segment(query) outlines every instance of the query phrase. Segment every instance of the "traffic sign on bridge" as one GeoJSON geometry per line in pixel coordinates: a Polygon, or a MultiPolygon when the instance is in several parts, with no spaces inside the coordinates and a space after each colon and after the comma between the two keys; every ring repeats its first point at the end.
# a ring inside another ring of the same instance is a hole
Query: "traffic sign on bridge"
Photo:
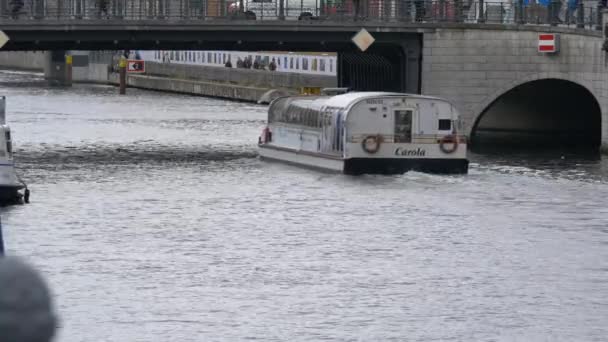
{"type": "Polygon", "coordinates": [[[142,60],[128,60],[127,63],[127,72],[132,73],[141,73],[145,72],[145,62],[142,60]]]}
{"type": "Polygon", "coordinates": [[[538,35],[538,52],[543,53],[557,53],[559,50],[559,34],[551,33],[542,33],[538,35]]]}

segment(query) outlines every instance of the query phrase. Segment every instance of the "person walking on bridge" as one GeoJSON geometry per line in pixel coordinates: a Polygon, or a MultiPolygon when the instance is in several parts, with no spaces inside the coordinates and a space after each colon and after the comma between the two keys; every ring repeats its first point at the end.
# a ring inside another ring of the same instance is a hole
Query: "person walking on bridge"
{"type": "Polygon", "coordinates": [[[23,0],[12,0],[8,3],[11,5],[11,18],[14,19],[18,19],[22,8],[23,8],[24,4],[23,0]]]}
{"type": "Polygon", "coordinates": [[[97,14],[98,18],[102,19],[102,13],[103,15],[107,19],[109,18],[108,9],[108,0],[96,0],[97,14]]]}

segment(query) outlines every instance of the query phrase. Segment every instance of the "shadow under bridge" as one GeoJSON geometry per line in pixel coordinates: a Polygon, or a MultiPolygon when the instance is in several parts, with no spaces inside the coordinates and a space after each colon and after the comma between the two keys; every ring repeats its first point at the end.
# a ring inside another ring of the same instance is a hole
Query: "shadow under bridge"
{"type": "Polygon", "coordinates": [[[378,44],[363,52],[359,51],[344,51],[338,53],[338,86],[357,91],[385,91],[415,93],[420,93],[420,55],[419,44],[398,45],[378,44]]]}
{"type": "Polygon", "coordinates": [[[601,111],[599,103],[593,94],[585,87],[577,83],[562,79],[541,79],[522,84],[501,95],[480,114],[471,134],[473,148],[498,147],[556,148],[584,148],[591,151],[599,149],[601,138],[601,111]]]}

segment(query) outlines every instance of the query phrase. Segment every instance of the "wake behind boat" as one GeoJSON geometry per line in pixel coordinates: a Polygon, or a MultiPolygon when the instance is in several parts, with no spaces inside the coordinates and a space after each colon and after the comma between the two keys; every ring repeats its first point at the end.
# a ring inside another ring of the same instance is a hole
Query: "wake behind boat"
{"type": "Polygon", "coordinates": [[[24,202],[29,202],[29,191],[25,183],[19,179],[16,173],[14,164],[12,147],[11,132],[10,128],[6,123],[5,112],[6,98],[0,95],[0,206],[15,204],[20,204],[24,202]]]}
{"type": "Polygon", "coordinates": [[[270,104],[268,112],[268,123],[258,141],[260,158],[351,174],[375,173],[386,174],[404,173],[409,170],[438,173],[467,173],[469,163],[466,157],[466,138],[461,132],[461,123],[458,112],[452,104],[440,98],[410,94],[379,92],[352,92],[331,96],[298,96],[278,98],[270,104]]]}

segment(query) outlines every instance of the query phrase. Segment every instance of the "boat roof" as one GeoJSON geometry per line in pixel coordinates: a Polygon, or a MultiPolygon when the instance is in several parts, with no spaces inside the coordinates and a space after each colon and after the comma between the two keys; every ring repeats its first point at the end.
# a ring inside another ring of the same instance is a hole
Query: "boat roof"
{"type": "Polygon", "coordinates": [[[283,112],[297,108],[306,109],[320,110],[324,107],[344,108],[348,108],[361,100],[368,99],[388,97],[405,97],[421,99],[426,99],[447,102],[446,100],[436,97],[414,94],[390,92],[351,92],[337,95],[303,95],[279,97],[270,103],[269,111],[274,113],[283,112]]]}
{"type": "Polygon", "coordinates": [[[291,106],[303,108],[308,108],[318,110],[322,108],[325,103],[325,99],[330,98],[325,96],[304,96],[300,97],[291,98],[291,101],[288,101],[288,105],[291,106]]]}
{"type": "Polygon", "coordinates": [[[391,92],[348,92],[348,93],[332,96],[325,101],[325,105],[333,107],[340,107],[345,108],[361,100],[366,99],[382,97],[400,96],[402,97],[421,98],[442,101],[446,100],[435,97],[416,94],[401,93],[391,92]]]}

